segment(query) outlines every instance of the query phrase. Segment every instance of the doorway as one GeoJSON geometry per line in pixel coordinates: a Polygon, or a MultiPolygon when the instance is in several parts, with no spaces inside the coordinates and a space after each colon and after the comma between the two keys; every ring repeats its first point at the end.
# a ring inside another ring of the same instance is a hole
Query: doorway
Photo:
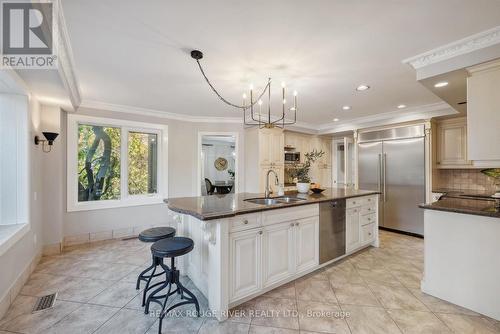
{"type": "Polygon", "coordinates": [[[238,192],[238,181],[239,177],[238,160],[238,133],[232,132],[199,132],[198,137],[198,196],[223,195],[230,194],[238,192]]]}

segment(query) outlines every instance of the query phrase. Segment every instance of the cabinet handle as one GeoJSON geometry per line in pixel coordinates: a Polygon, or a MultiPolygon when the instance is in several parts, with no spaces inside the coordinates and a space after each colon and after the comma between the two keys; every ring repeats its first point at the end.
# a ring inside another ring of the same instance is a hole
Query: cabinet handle
{"type": "Polygon", "coordinates": [[[368,221],[371,221],[371,218],[367,218],[368,221]]]}
{"type": "Polygon", "coordinates": [[[293,223],[291,223],[290,226],[292,227],[296,224],[293,223]]]}
{"type": "Polygon", "coordinates": [[[367,234],[370,236],[373,234],[370,232],[367,234]]]}
{"type": "Polygon", "coordinates": [[[259,233],[257,234],[262,235],[263,233],[263,231],[259,231],[259,233]]]}
{"type": "Polygon", "coordinates": [[[371,208],[368,208],[368,211],[371,211],[371,208]]]}
{"type": "Polygon", "coordinates": [[[299,223],[296,223],[295,226],[299,226],[299,223]]]}
{"type": "Polygon", "coordinates": [[[244,220],[243,223],[243,224],[247,225],[249,223],[248,220],[244,220]]]}
{"type": "Polygon", "coordinates": [[[356,203],[356,201],[353,201],[354,206],[356,203]]]}

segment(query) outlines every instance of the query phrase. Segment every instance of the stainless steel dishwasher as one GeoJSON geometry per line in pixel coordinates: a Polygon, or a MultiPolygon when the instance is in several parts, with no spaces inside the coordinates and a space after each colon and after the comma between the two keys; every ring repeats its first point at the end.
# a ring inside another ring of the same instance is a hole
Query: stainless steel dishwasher
{"type": "Polygon", "coordinates": [[[340,199],[327,202],[320,203],[319,224],[320,239],[319,242],[319,260],[320,264],[324,263],[346,254],[346,249],[345,245],[346,241],[346,203],[345,199],[340,199]]]}

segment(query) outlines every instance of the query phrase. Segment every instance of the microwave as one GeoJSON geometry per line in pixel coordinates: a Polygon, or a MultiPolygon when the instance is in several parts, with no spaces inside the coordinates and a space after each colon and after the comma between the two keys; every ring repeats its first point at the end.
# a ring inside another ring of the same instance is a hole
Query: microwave
{"type": "Polygon", "coordinates": [[[285,152],[284,162],[287,163],[299,163],[300,161],[300,152],[285,152]]]}

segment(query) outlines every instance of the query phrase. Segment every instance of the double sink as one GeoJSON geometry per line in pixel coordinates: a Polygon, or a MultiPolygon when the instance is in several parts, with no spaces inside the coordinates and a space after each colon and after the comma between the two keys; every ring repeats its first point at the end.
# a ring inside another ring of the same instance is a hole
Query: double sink
{"type": "Polygon", "coordinates": [[[306,200],[301,198],[296,197],[284,196],[280,196],[282,197],[266,198],[258,198],[246,199],[245,201],[255,204],[268,206],[280,204],[289,204],[304,201],[306,200]]]}

